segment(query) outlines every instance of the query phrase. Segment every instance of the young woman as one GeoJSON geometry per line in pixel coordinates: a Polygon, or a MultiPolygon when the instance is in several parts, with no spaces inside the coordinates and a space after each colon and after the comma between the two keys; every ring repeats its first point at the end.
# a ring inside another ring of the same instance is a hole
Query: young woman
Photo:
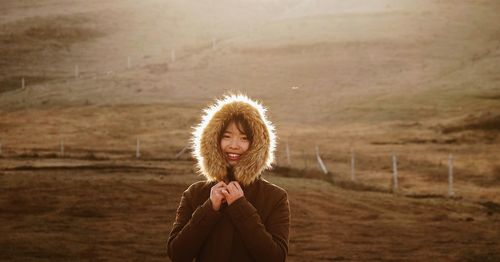
{"type": "Polygon", "coordinates": [[[225,97],[206,110],[201,123],[197,126],[193,135],[193,154],[197,161],[197,167],[206,180],[194,183],[183,193],[174,223],[168,239],[167,252],[172,261],[242,261],[285,261],[288,253],[290,214],[288,199],[285,190],[265,180],[260,176],[263,170],[270,167],[274,157],[275,141],[274,127],[266,118],[264,108],[258,103],[241,94],[225,97]]]}

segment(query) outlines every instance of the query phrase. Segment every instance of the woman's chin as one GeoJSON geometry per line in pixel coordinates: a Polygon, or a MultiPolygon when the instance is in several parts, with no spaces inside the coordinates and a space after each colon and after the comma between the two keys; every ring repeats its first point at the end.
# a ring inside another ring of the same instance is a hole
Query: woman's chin
{"type": "Polygon", "coordinates": [[[238,161],[236,160],[228,160],[228,162],[231,167],[235,167],[237,165],[238,161]]]}

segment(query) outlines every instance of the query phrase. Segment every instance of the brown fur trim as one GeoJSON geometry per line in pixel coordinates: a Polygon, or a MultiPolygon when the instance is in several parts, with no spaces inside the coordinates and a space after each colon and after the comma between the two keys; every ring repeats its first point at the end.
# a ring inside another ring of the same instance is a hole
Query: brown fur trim
{"type": "Polygon", "coordinates": [[[265,115],[266,109],[259,103],[243,95],[231,95],[217,101],[214,105],[204,110],[204,114],[201,122],[194,130],[192,139],[193,155],[197,161],[197,166],[200,173],[205,176],[208,181],[222,181],[227,175],[227,163],[220,151],[217,137],[218,139],[224,121],[237,114],[242,114],[249,123],[254,135],[253,140],[251,145],[234,168],[235,179],[243,185],[248,185],[261,175],[262,171],[267,168],[271,168],[271,165],[274,159],[274,153],[276,145],[276,137],[274,131],[274,126],[267,119],[265,115]]]}

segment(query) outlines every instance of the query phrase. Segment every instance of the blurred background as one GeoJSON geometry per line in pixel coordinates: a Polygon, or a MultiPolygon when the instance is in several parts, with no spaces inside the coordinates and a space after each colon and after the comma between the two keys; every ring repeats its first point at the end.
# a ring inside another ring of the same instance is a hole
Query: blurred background
{"type": "Polygon", "coordinates": [[[147,0],[143,1],[121,0],[86,1],[80,0],[3,0],[0,5],[0,260],[167,260],[165,244],[182,193],[190,183],[203,178],[196,176],[189,146],[192,129],[200,120],[202,109],[228,93],[244,93],[264,104],[279,136],[276,164],[264,177],[289,191],[292,215],[289,261],[351,260],[461,260],[492,261],[500,259],[500,156],[500,22],[498,1],[292,0],[147,0]]]}

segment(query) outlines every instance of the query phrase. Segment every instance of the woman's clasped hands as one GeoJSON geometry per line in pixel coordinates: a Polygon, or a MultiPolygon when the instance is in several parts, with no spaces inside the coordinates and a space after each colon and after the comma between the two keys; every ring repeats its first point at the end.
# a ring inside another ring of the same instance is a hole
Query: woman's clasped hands
{"type": "Polygon", "coordinates": [[[227,202],[229,206],[238,199],[244,196],[244,193],[241,187],[237,181],[232,181],[227,185],[223,180],[215,185],[211,188],[210,197],[212,207],[215,211],[219,211],[222,203],[227,202]]]}

